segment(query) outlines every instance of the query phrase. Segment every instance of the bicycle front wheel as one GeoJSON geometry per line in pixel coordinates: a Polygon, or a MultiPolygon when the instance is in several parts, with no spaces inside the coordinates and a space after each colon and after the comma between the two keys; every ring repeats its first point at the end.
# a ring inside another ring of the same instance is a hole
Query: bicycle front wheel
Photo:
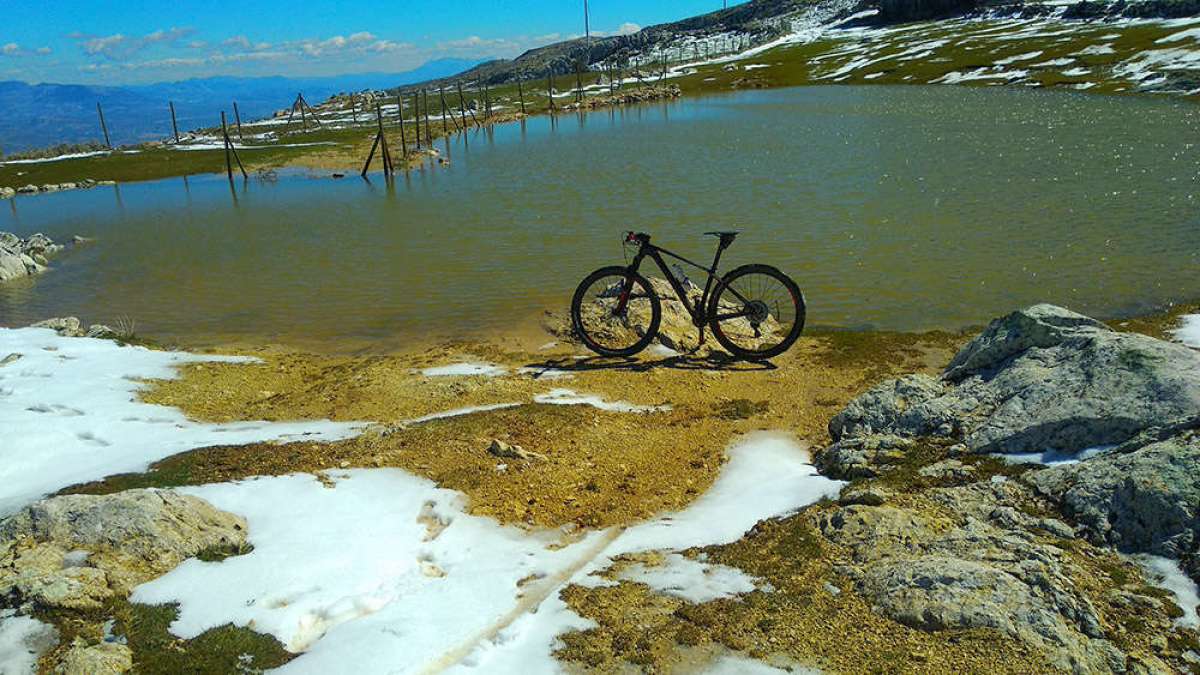
{"type": "Polygon", "coordinates": [[[656,336],[661,320],[661,303],[649,282],[640,275],[618,265],[596,270],[581,282],[574,295],[571,307],[571,317],[575,332],[586,347],[603,356],[624,357],[634,355],[647,347],[656,336]]]}
{"type": "Polygon", "coordinates": [[[803,329],[806,317],[806,304],[802,293],[797,285],[779,269],[765,265],[747,265],[735,269],[722,279],[708,306],[709,325],[718,342],[734,356],[752,361],[772,358],[785,352],[798,338],[803,329]]]}

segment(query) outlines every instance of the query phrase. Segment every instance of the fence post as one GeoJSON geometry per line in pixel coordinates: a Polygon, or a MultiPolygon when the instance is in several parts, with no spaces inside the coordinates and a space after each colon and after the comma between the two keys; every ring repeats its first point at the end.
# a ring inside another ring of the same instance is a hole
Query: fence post
{"type": "Polygon", "coordinates": [[[233,103],[233,108],[235,115],[235,121],[239,137],[244,143],[244,138],[240,118],[240,114],[238,106],[235,100],[233,103]]]}
{"type": "Polygon", "coordinates": [[[180,141],[176,118],[175,110],[173,104],[173,102],[169,101],[169,106],[174,136],[174,138],[177,145],[180,141]]]}
{"type": "Polygon", "coordinates": [[[112,148],[104,116],[100,102],[97,100],[97,109],[100,123],[103,133],[106,147],[111,151],[112,148]]]}

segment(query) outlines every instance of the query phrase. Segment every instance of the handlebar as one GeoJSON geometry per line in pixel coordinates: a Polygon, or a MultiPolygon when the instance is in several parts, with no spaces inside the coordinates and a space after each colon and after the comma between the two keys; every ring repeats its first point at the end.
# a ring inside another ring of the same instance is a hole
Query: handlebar
{"type": "Polygon", "coordinates": [[[650,235],[645,233],[629,231],[626,234],[624,241],[626,243],[648,244],[650,240],[650,235]]]}

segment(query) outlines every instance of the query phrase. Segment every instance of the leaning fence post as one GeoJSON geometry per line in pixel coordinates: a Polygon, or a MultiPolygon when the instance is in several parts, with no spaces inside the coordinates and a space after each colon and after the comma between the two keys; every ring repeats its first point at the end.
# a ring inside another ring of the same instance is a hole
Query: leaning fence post
{"type": "Polygon", "coordinates": [[[174,107],[173,102],[169,101],[169,106],[174,136],[174,138],[177,145],[180,141],[179,134],[177,124],[175,111],[174,107]]]}
{"type": "Polygon", "coordinates": [[[240,118],[240,114],[238,106],[235,100],[233,103],[233,108],[235,115],[235,121],[239,137],[244,143],[244,138],[240,118]]]}
{"type": "Polygon", "coordinates": [[[406,168],[407,166],[408,148],[405,129],[403,105],[402,96],[398,93],[397,95],[398,115],[400,122],[400,127],[402,146],[402,155],[406,162],[406,168]]]}
{"type": "Polygon", "coordinates": [[[228,178],[232,183],[232,174],[231,151],[233,158],[237,161],[240,171],[245,179],[248,177],[244,167],[229,136],[227,128],[225,111],[221,111],[221,125],[224,144],[228,178]]]}
{"type": "Polygon", "coordinates": [[[99,120],[103,133],[106,147],[111,151],[112,148],[104,116],[100,102],[98,100],[96,105],[98,113],[99,120]]]}
{"type": "Polygon", "coordinates": [[[429,117],[429,112],[428,93],[426,89],[423,89],[421,93],[423,98],[424,114],[425,128],[427,145],[433,148],[429,117]]]}

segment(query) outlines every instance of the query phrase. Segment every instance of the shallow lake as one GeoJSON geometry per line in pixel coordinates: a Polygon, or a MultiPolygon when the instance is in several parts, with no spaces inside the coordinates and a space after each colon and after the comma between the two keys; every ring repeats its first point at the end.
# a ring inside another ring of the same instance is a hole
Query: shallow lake
{"type": "Polygon", "coordinates": [[[1104,317],[1134,313],[1170,301],[1200,299],[1200,106],[1167,99],[1101,96],[1004,88],[830,86],[736,93],[618,110],[537,118],[438,143],[449,165],[430,165],[394,182],[294,173],[230,186],[224,176],[199,176],[19,198],[0,204],[0,230],[95,237],[95,244],[62,255],[48,275],[0,287],[0,325],[19,325],[50,316],[76,314],[87,322],[113,322],[127,315],[144,335],[186,342],[270,340],[301,344],[390,344],[411,338],[491,331],[567,305],[576,282],[594,267],[622,262],[621,234],[630,229],[652,232],[657,242],[696,259],[709,260],[713,241],[699,234],[710,229],[742,229],[724,268],[751,261],[775,264],[794,276],[808,296],[810,325],[909,330],[971,326],[1024,304],[1047,300],[1104,317]]]}

